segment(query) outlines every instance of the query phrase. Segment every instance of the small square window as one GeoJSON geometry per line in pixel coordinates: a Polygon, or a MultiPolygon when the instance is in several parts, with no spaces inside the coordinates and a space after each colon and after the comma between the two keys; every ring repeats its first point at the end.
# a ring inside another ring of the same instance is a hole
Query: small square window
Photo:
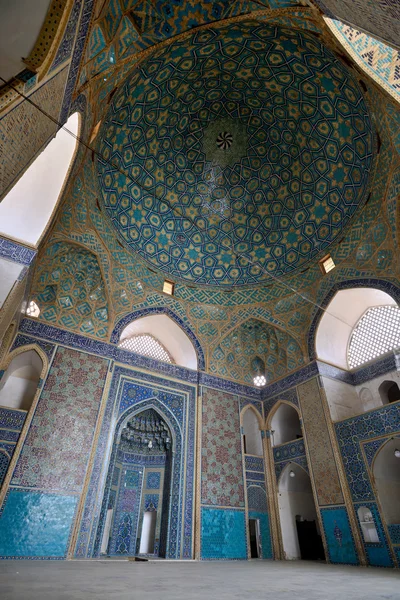
{"type": "Polygon", "coordinates": [[[172,282],[168,280],[164,280],[163,288],[163,292],[169,295],[173,295],[174,293],[174,282],[172,282]]]}
{"type": "Polygon", "coordinates": [[[331,256],[327,255],[319,262],[320,266],[321,269],[324,274],[326,274],[333,270],[336,266],[331,256]]]}

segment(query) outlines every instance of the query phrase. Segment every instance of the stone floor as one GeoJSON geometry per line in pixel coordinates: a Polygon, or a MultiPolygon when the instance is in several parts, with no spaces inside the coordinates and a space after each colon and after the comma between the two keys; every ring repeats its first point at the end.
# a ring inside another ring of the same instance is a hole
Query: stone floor
{"type": "Polygon", "coordinates": [[[0,566],[0,600],[121,600],[258,600],[360,600],[381,599],[400,600],[400,572],[388,569],[383,569],[334,566],[303,561],[293,562],[250,561],[246,562],[148,562],[106,561],[1,561],[0,566]]]}

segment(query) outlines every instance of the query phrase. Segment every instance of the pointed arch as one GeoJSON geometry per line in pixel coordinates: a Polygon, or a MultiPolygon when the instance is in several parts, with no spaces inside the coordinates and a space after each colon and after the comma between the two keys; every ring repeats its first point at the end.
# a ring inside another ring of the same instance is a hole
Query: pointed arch
{"type": "Polygon", "coordinates": [[[290,402],[285,400],[279,400],[270,412],[266,420],[267,428],[271,433],[271,441],[273,447],[295,440],[303,436],[300,413],[298,408],[290,402]]]}
{"type": "Polygon", "coordinates": [[[241,430],[242,432],[244,453],[257,456],[263,456],[263,447],[261,433],[263,426],[263,418],[253,405],[248,404],[241,410],[240,417],[241,430]]]}
{"type": "MultiPolygon", "coordinates": [[[[190,363],[192,366],[185,364],[181,366],[187,366],[194,369],[203,370],[205,369],[205,358],[203,350],[197,337],[191,328],[176,314],[169,307],[149,307],[132,312],[126,315],[116,323],[112,332],[110,339],[111,343],[118,344],[124,329],[132,323],[146,317],[160,315],[164,315],[170,319],[175,325],[179,327],[186,336],[193,347],[197,364],[195,367],[192,359],[190,363]]],[[[177,364],[182,364],[181,362],[177,364]]]]}

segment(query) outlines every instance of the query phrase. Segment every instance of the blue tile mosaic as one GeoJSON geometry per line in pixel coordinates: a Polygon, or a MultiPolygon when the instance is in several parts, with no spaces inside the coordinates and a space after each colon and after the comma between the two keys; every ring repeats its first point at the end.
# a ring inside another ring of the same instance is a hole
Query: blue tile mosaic
{"type": "Polygon", "coordinates": [[[359,444],[366,441],[370,438],[374,438],[381,435],[397,434],[400,430],[400,412],[397,404],[393,404],[384,406],[380,408],[355,417],[350,418],[335,424],[335,429],[351,494],[354,501],[375,500],[368,471],[368,467],[363,459],[363,455],[359,444]]]}
{"type": "Polygon", "coordinates": [[[36,255],[36,251],[27,247],[10,240],[0,237],[0,257],[10,260],[17,263],[29,266],[32,262],[36,255]]]}
{"type": "Polygon", "coordinates": [[[68,496],[11,488],[7,494],[7,500],[0,518],[0,555],[4,558],[27,558],[31,557],[58,558],[64,558],[67,552],[70,534],[78,498],[74,496],[68,496]],[[25,526],[29,520],[29,527],[25,526]]]}
{"type": "Polygon", "coordinates": [[[18,348],[31,344],[35,344],[41,348],[47,356],[50,361],[55,349],[55,345],[50,343],[31,336],[22,335],[18,333],[10,349],[10,352],[18,348]]]}
{"type": "Polygon", "coordinates": [[[257,471],[264,474],[264,462],[262,458],[251,456],[246,455],[245,458],[245,465],[246,471],[257,471]]]}
{"type": "MultiPolygon", "coordinates": [[[[84,512],[84,516],[77,546],[76,556],[98,556],[108,501],[104,490],[109,490],[112,474],[110,469],[108,475],[102,468],[107,440],[114,430],[110,430],[113,414],[115,419],[120,415],[116,431],[127,417],[152,407],[161,414],[170,427],[175,440],[175,456],[171,487],[171,495],[170,534],[168,540],[167,556],[171,558],[192,558],[192,539],[194,471],[195,407],[195,387],[182,383],[161,378],[155,375],[140,372],[121,367],[115,367],[112,380],[93,470],[84,512]],[[183,510],[183,494],[186,498],[183,510]],[[184,479],[186,488],[181,485],[184,479]]],[[[115,460],[111,458],[110,464],[115,460]]]]}
{"type": "Polygon", "coordinates": [[[333,508],[322,508],[320,512],[328,548],[329,559],[332,563],[343,564],[358,564],[358,560],[354,541],[351,530],[347,512],[345,507],[335,507],[333,508]]]}
{"type": "Polygon", "coordinates": [[[76,29],[78,24],[82,4],[82,0],[75,0],[62,40],[58,48],[56,56],[49,70],[49,74],[64,62],[70,58],[72,51],[75,38],[76,29]]]}
{"type": "Polygon", "coordinates": [[[262,513],[267,513],[268,509],[266,493],[265,485],[255,485],[251,482],[247,482],[247,494],[248,506],[249,510],[253,510],[262,513]]]}
{"type": "Polygon", "coordinates": [[[26,412],[21,410],[11,409],[0,407],[0,428],[15,430],[19,432],[21,431],[26,418],[26,412]]]}
{"type": "Polygon", "coordinates": [[[284,400],[298,407],[299,405],[296,389],[292,386],[302,383],[317,374],[317,366],[315,362],[314,364],[308,366],[285,378],[263,389],[264,409],[264,414],[266,418],[270,411],[279,400],[284,400]],[[277,394],[276,384],[278,384],[281,389],[277,394]],[[293,376],[298,375],[298,380],[293,376]],[[272,395],[268,394],[271,390],[272,395]]]}
{"type": "Polygon", "coordinates": [[[292,463],[296,463],[301,467],[309,474],[310,474],[307,460],[306,456],[299,456],[292,459],[280,462],[276,462],[274,466],[275,468],[275,474],[278,481],[283,471],[288,464],[292,463]]]}
{"type": "Polygon", "coordinates": [[[223,559],[227,560],[247,558],[247,551],[245,527],[245,512],[241,510],[210,508],[203,507],[201,511],[201,559],[223,559]]]}
{"type": "Polygon", "coordinates": [[[272,545],[270,529],[269,518],[268,514],[250,510],[249,511],[248,515],[250,519],[258,519],[260,523],[261,545],[261,558],[266,559],[273,559],[273,554],[272,545]]]}
{"type": "Polygon", "coordinates": [[[8,466],[11,458],[8,453],[4,451],[0,451],[0,488],[2,484],[8,469],[8,466]]]}
{"type": "Polygon", "coordinates": [[[265,480],[265,478],[264,473],[260,473],[251,471],[246,471],[246,480],[259,481],[264,482],[265,480]]]}
{"type": "Polygon", "coordinates": [[[149,472],[148,474],[147,472],[146,485],[147,489],[159,489],[160,487],[161,477],[161,473],[159,472],[149,472]]]}
{"type": "Polygon", "coordinates": [[[145,511],[151,511],[156,510],[158,509],[159,499],[159,494],[145,494],[144,501],[144,507],[145,511]]]}
{"type": "Polygon", "coordinates": [[[93,8],[94,4],[94,0],[84,0],[79,26],[69,70],[68,78],[64,94],[63,104],[60,113],[59,121],[64,124],[67,121],[73,93],[77,79],[80,63],[85,46],[93,8]]]}
{"type": "Polygon", "coordinates": [[[273,453],[274,461],[277,462],[300,456],[305,456],[305,447],[303,438],[298,440],[279,445],[273,448],[273,453]]]}
{"type": "Polygon", "coordinates": [[[388,525],[388,530],[390,538],[392,543],[396,545],[400,545],[400,524],[392,524],[388,525]]]}

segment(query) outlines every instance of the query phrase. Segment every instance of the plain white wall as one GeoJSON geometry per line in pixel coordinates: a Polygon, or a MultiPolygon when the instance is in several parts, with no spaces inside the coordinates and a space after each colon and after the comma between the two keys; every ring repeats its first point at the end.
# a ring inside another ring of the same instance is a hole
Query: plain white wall
{"type": "Polygon", "coordinates": [[[33,349],[18,355],[13,359],[0,382],[0,406],[4,406],[28,411],[31,406],[37,387],[43,365],[42,360],[33,349]]]}
{"type": "Polygon", "coordinates": [[[151,335],[161,343],[169,353],[176,364],[193,369],[197,369],[197,355],[192,343],[184,331],[170,318],[166,315],[150,315],[136,320],[128,325],[122,332],[119,340],[122,341],[133,336],[146,333],[151,335]]]}
{"type": "Polygon", "coordinates": [[[396,305],[395,300],[383,291],[370,288],[355,288],[337,292],[327,308],[319,323],[316,336],[316,353],[318,359],[347,370],[347,349],[349,340],[354,327],[367,309],[374,306],[391,305],[396,305]]]}
{"type": "MultiPolygon", "coordinates": [[[[35,160],[4,198],[0,204],[0,234],[35,247],[44,233],[55,208],[76,148],[76,139],[61,128],[55,137],[35,160]]],[[[79,127],[79,113],[73,113],[64,126],[77,136],[79,127]]]]}
{"type": "Polygon", "coordinates": [[[335,421],[347,418],[364,412],[364,407],[355,387],[349,384],[323,376],[322,379],[329,407],[332,420],[335,421]]]}
{"type": "Polygon", "coordinates": [[[317,517],[310,479],[307,473],[297,465],[292,463],[286,467],[281,475],[279,482],[278,502],[284,551],[286,559],[291,560],[300,559],[301,557],[298,539],[296,521],[296,515],[300,515],[304,520],[315,521],[318,529],[318,522],[317,517]],[[295,473],[295,477],[291,478],[289,474],[291,470],[295,473]]]}
{"type": "Polygon", "coordinates": [[[16,75],[26,67],[21,59],[26,58],[30,53],[35,43],[46,16],[51,0],[0,0],[0,74],[3,79],[8,80],[16,75]]]}
{"type": "Polygon", "coordinates": [[[0,258],[0,309],[7,298],[7,297],[14,285],[22,271],[25,266],[0,258]]]}
{"type": "Polygon", "coordinates": [[[263,450],[261,434],[257,417],[252,409],[247,409],[243,415],[242,420],[243,432],[245,436],[246,442],[246,453],[261,456],[263,455],[263,450]]]}
{"type": "Polygon", "coordinates": [[[297,439],[297,435],[302,436],[302,434],[299,417],[296,409],[286,403],[282,403],[276,411],[271,421],[271,428],[274,432],[272,435],[272,445],[275,446],[297,439]]]}
{"type": "Polygon", "coordinates": [[[155,531],[156,527],[157,515],[157,511],[146,511],[143,515],[143,521],[141,534],[140,543],[139,553],[144,554],[149,554],[154,552],[155,531]]]}

